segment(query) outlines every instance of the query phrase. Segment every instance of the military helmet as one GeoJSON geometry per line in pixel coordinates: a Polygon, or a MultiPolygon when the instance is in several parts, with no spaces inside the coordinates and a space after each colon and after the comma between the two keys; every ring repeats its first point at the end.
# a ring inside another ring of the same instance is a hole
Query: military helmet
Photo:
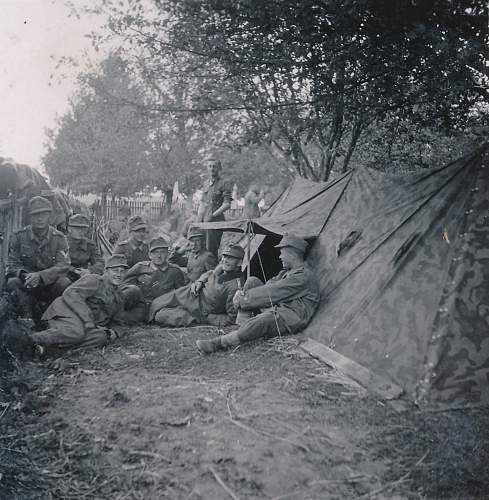
{"type": "Polygon", "coordinates": [[[304,255],[308,245],[305,240],[296,236],[288,234],[284,234],[282,239],[279,244],[275,245],[276,248],[291,247],[298,251],[303,255],[304,255]]]}
{"type": "Polygon", "coordinates": [[[228,244],[223,250],[221,255],[225,255],[233,257],[241,260],[243,259],[245,254],[244,250],[240,245],[234,244],[228,244]]]}
{"type": "Polygon", "coordinates": [[[129,218],[128,222],[128,226],[130,231],[136,231],[140,229],[146,229],[148,226],[141,216],[137,215],[134,215],[129,218]]]}
{"type": "Polygon", "coordinates": [[[69,226],[73,227],[88,228],[90,224],[89,223],[89,219],[85,216],[81,214],[74,214],[74,215],[70,217],[68,224],[69,226]]]}
{"type": "Polygon", "coordinates": [[[199,228],[192,226],[188,229],[187,239],[198,238],[205,238],[205,234],[203,230],[199,228]]]}
{"type": "Polygon", "coordinates": [[[105,269],[111,268],[120,267],[128,268],[127,260],[125,255],[121,254],[114,254],[107,259],[105,263],[105,269]]]}
{"type": "Polygon", "coordinates": [[[164,248],[168,249],[170,245],[169,246],[169,242],[162,236],[151,239],[149,246],[149,251],[151,252],[156,249],[160,248],[164,248]]]}
{"type": "Polygon", "coordinates": [[[29,202],[29,212],[31,215],[36,213],[47,212],[52,212],[53,208],[51,202],[45,198],[40,196],[36,196],[31,198],[29,202]]]}

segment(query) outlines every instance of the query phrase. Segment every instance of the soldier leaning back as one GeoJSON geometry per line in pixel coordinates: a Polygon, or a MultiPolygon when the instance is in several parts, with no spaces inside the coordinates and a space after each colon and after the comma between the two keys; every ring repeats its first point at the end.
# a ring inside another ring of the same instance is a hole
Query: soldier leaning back
{"type": "Polygon", "coordinates": [[[31,224],[15,233],[10,242],[6,268],[7,288],[11,293],[17,306],[22,305],[28,306],[36,327],[41,327],[41,316],[47,305],[60,295],[71,282],[66,275],[70,262],[68,243],[64,234],[49,225],[49,220],[52,210],[52,206],[48,199],[36,196],[29,201],[29,211],[31,224]]]}
{"type": "Polygon", "coordinates": [[[241,263],[244,256],[244,250],[238,245],[230,245],[223,250],[221,263],[213,270],[203,274],[196,282],[156,298],[151,305],[149,313],[149,320],[164,326],[178,327],[202,324],[208,324],[220,327],[226,326],[234,323],[236,318],[236,310],[233,303],[233,296],[240,287],[242,283],[241,263]]]}
{"type": "Polygon", "coordinates": [[[285,235],[277,246],[280,250],[280,258],[284,268],[280,273],[265,284],[259,283],[258,279],[253,277],[254,283],[246,283],[243,290],[238,291],[234,298],[235,306],[249,315],[249,319],[241,322],[238,330],[209,340],[197,340],[197,346],[200,351],[207,354],[219,350],[237,346],[242,343],[261,338],[297,333],[306,327],[316,310],[320,300],[319,284],[315,275],[307,266],[304,260],[307,244],[305,240],[293,235],[285,235]]]}

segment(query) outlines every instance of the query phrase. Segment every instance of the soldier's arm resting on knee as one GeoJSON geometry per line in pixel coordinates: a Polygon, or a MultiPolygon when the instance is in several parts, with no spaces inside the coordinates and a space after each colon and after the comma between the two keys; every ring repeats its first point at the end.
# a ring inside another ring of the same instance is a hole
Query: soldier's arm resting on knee
{"type": "Polygon", "coordinates": [[[288,272],[285,278],[277,280],[271,280],[264,285],[249,289],[244,295],[237,296],[235,301],[240,308],[244,310],[248,310],[265,308],[284,302],[291,300],[297,297],[307,289],[306,277],[302,268],[288,272]]]}

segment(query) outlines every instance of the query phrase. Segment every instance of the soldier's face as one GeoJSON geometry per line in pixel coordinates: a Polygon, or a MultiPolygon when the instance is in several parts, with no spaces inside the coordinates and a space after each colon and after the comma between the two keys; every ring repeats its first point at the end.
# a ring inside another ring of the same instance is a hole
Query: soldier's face
{"type": "Polygon", "coordinates": [[[147,234],[147,232],[146,228],[142,228],[131,232],[132,236],[136,242],[144,242],[146,238],[147,234]]]}
{"type": "Polygon", "coordinates": [[[32,214],[31,215],[31,224],[34,229],[46,229],[49,225],[49,221],[51,213],[52,212],[46,211],[44,212],[40,212],[32,214]]]}
{"type": "Polygon", "coordinates": [[[86,235],[87,232],[87,228],[83,227],[75,226],[69,226],[68,228],[68,232],[71,237],[75,240],[79,240],[83,239],[86,235]]]}
{"type": "Polygon", "coordinates": [[[113,285],[114,286],[118,286],[122,283],[126,270],[126,268],[122,266],[118,267],[113,267],[107,268],[105,272],[108,278],[109,283],[113,285]]]}
{"type": "Polygon", "coordinates": [[[207,165],[206,165],[209,177],[213,179],[219,176],[220,169],[220,165],[218,162],[212,161],[213,162],[208,162],[207,165]]]}
{"type": "Polygon", "coordinates": [[[241,263],[241,259],[236,258],[228,255],[223,255],[221,259],[221,264],[224,271],[229,272],[236,270],[240,267],[241,263]]]}
{"type": "Polygon", "coordinates": [[[293,248],[289,247],[282,247],[280,250],[280,258],[282,265],[285,270],[288,270],[293,268],[302,260],[298,253],[293,248]]]}
{"type": "Polygon", "coordinates": [[[166,248],[157,248],[153,250],[149,253],[150,259],[157,267],[160,267],[166,264],[168,256],[168,249],[166,248]]]}
{"type": "Polygon", "coordinates": [[[203,248],[203,244],[204,242],[203,238],[199,238],[193,238],[190,240],[191,246],[191,250],[198,252],[199,251],[203,248]]]}

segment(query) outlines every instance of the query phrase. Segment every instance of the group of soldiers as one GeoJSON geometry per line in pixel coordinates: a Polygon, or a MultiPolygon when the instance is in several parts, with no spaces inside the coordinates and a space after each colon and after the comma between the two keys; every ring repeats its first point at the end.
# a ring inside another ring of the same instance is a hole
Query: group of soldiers
{"type": "MultiPolygon", "coordinates": [[[[186,327],[194,325],[215,325],[222,334],[222,328],[236,325],[236,329],[207,340],[197,340],[197,347],[203,353],[209,353],[258,338],[298,332],[308,324],[319,302],[319,287],[316,277],[304,263],[307,241],[292,235],[285,235],[279,245],[283,270],[265,284],[255,276],[244,280],[241,268],[245,252],[239,244],[229,244],[223,249],[218,263],[216,243],[206,232],[191,226],[187,236],[189,244],[185,254],[172,251],[171,244],[164,236],[150,236],[146,222],[138,215],[128,220],[129,239],[117,244],[112,255],[105,262],[94,243],[87,236],[90,221],[79,213],[70,217],[67,236],[48,224],[53,207],[49,200],[42,197],[33,197],[29,204],[31,224],[14,234],[11,240],[6,271],[7,287],[19,311],[28,312],[34,323],[31,339],[36,353],[43,355],[52,348],[104,346],[122,335],[123,326],[148,323],[169,327],[186,327]],[[210,240],[215,251],[209,251],[206,247],[210,240]]],[[[203,218],[210,219],[216,215],[212,211],[203,218]]],[[[224,200],[215,211],[226,204],[224,200]]]]}

